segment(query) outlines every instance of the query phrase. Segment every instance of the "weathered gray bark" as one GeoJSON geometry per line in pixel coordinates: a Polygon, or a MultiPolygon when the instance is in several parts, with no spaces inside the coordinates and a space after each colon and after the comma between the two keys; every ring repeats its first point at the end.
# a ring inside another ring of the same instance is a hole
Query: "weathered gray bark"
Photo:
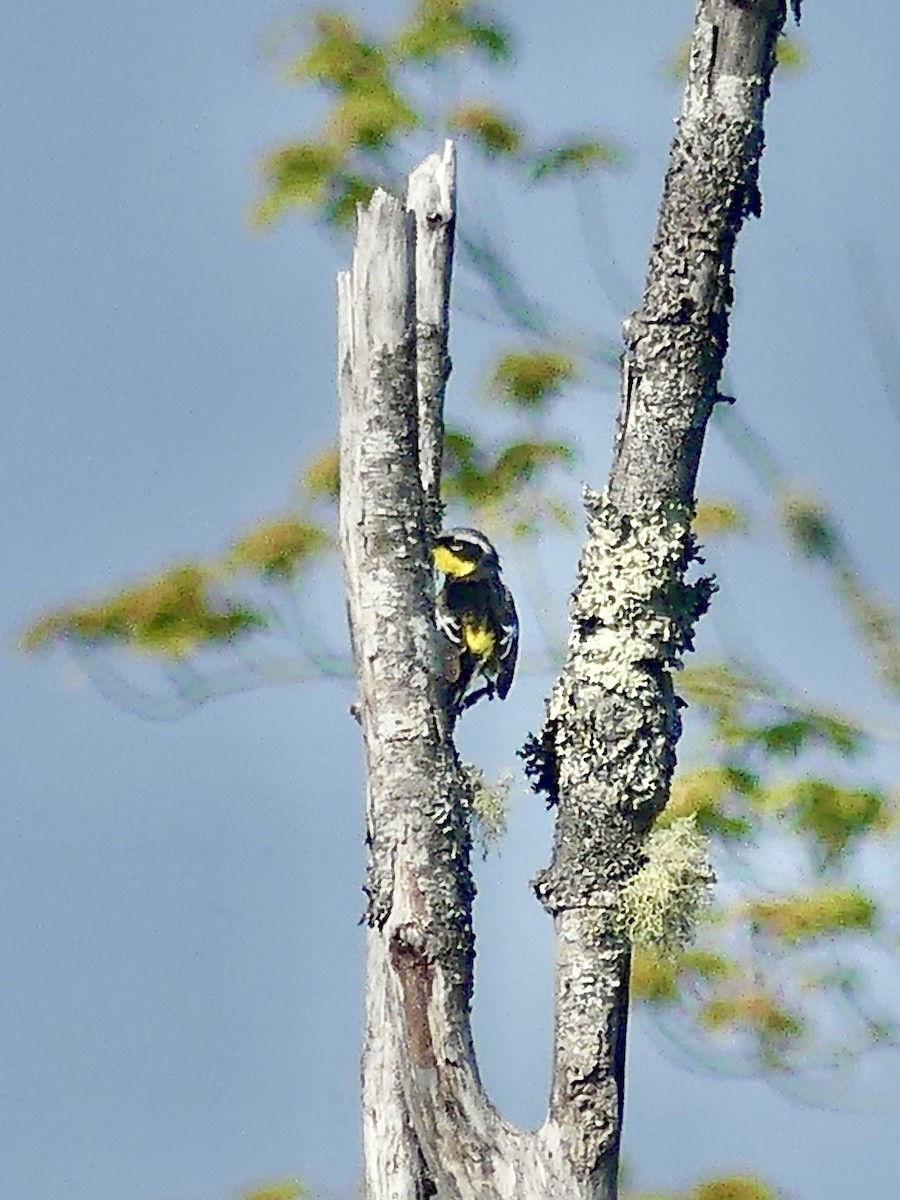
{"type": "Polygon", "coordinates": [[[538,894],[555,919],[557,954],[556,1037],[551,1107],[581,1159],[581,1171],[592,1176],[596,1200],[614,1197],[622,1107],[630,954],[615,925],[618,890],[640,865],[643,838],[668,796],[680,723],[670,672],[691,642],[693,623],[709,603],[710,582],[684,583],[684,573],[694,554],[690,531],[695,482],[706,425],[714,403],[727,344],[733,246],[745,216],[760,212],[757,172],[763,144],[763,110],[774,65],[775,44],[786,16],[783,0],[698,0],[684,104],[671,154],[642,304],[625,326],[621,400],[611,474],[604,495],[587,494],[588,534],[571,607],[572,628],[566,665],[551,697],[533,767],[559,807],[553,863],[537,882],[538,894]]]}
{"type": "Polygon", "coordinates": [[[538,1132],[517,1131],[496,1112],[481,1088],[469,1027],[473,958],[467,788],[444,711],[433,622],[428,540],[439,519],[439,480],[454,185],[452,151],[425,161],[410,180],[410,213],[382,192],[361,212],[353,270],[340,277],[341,521],[348,604],[366,752],[369,925],[366,1034],[363,1061],[364,1132],[368,1200],[614,1200],[621,1124],[629,953],[615,920],[619,889],[641,864],[643,838],[667,798],[680,722],[670,675],[710,597],[710,583],[683,581],[694,550],[690,535],[694,479],[726,347],[732,249],[744,216],[758,210],[757,167],[762,145],[762,112],[785,12],[782,0],[699,0],[690,70],[642,305],[626,325],[622,399],[611,478],[604,494],[587,494],[588,534],[572,604],[572,632],[567,663],[549,700],[544,730],[531,746],[533,780],[559,804],[554,856],[535,888],[555,922],[557,953],[554,1069],[548,1117],[538,1132]]]}

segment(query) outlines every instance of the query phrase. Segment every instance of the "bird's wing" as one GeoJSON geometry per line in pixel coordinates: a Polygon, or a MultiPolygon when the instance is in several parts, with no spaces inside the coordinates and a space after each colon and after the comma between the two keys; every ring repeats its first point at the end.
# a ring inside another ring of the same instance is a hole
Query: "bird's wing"
{"type": "Polygon", "coordinates": [[[440,634],[456,648],[462,649],[463,645],[463,632],[461,620],[457,614],[453,612],[449,605],[446,590],[442,589],[436,597],[435,608],[435,623],[440,634]]]}
{"type": "Polygon", "coordinates": [[[512,684],[518,654],[519,632],[519,621],[512,594],[504,584],[501,612],[501,631],[499,655],[499,666],[496,683],[497,693],[501,699],[505,698],[512,684]]]}

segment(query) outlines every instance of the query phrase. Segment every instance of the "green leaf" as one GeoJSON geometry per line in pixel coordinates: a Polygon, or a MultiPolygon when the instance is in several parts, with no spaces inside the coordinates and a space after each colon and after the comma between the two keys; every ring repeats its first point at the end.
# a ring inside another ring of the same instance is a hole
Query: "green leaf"
{"type": "Polygon", "coordinates": [[[792,74],[800,71],[807,65],[808,57],[808,52],[802,41],[794,34],[782,34],[776,43],[776,61],[778,66],[783,72],[792,74]]]}
{"type": "Polygon", "coordinates": [[[328,121],[328,136],[343,146],[373,149],[389,144],[396,135],[414,128],[420,123],[415,111],[395,92],[387,88],[347,95],[333,110],[328,121]]]}
{"type": "Polygon", "coordinates": [[[743,1176],[727,1176],[700,1183],[684,1200],[779,1200],[778,1193],[755,1177],[743,1176]]]}
{"type": "Polygon", "coordinates": [[[500,453],[488,475],[489,486],[496,495],[501,495],[517,484],[530,482],[547,468],[554,465],[571,463],[575,457],[575,449],[567,443],[557,442],[522,441],[511,444],[500,453]]]}
{"type": "Polygon", "coordinates": [[[860,749],[863,741],[862,733],[845,721],[825,714],[798,711],[785,719],[748,731],[748,737],[762,746],[769,755],[776,758],[794,756],[812,744],[824,745],[835,750],[844,757],[850,757],[860,749]]]}
{"type": "Polygon", "coordinates": [[[546,441],[526,441],[512,442],[494,453],[481,447],[472,435],[458,429],[450,429],[445,434],[444,461],[444,494],[447,499],[461,500],[473,505],[495,504],[523,487],[534,482],[553,466],[570,463],[576,454],[569,443],[546,441]]]}
{"type": "Polygon", "coordinates": [[[730,767],[707,766],[677,775],[673,781],[669,799],[664,810],[657,819],[656,826],[664,828],[685,817],[695,816],[698,828],[704,833],[717,835],[724,838],[740,840],[746,838],[752,830],[752,823],[742,811],[735,811],[736,806],[734,798],[749,781],[730,767]]]}
{"type": "Polygon", "coordinates": [[[394,41],[393,50],[397,59],[432,64],[454,52],[478,51],[494,63],[510,60],[512,53],[511,35],[507,29],[489,16],[485,8],[468,0],[420,0],[410,22],[394,41]]]}
{"type": "Polygon", "coordinates": [[[297,1181],[284,1181],[261,1186],[241,1195],[241,1200],[300,1200],[309,1194],[307,1189],[297,1181]]]}
{"type": "Polygon", "coordinates": [[[535,182],[562,175],[583,175],[596,168],[621,166],[625,158],[623,149],[608,141],[584,139],[565,142],[547,149],[535,158],[530,168],[531,177],[535,182]]]}
{"type": "Polygon", "coordinates": [[[494,158],[513,155],[518,152],[522,144],[522,135],[520,130],[512,120],[506,117],[497,109],[485,104],[474,104],[458,108],[449,114],[449,127],[472,139],[487,156],[494,158]]]}
{"type": "Polygon", "coordinates": [[[301,475],[301,486],[304,492],[313,499],[322,500],[335,500],[339,497],[340,481],[340,457],[337,447],[330,447],[316,455],[308,464],[301,475]]]}
{"type": "Polygon", "coordinates": [[[678,1000],[680,994],[676,976],[676,968],[674,959],[643,947],[635,947],[632,954],[631,977],[631,994],[634,999],[658,1005],[672,1003],[678,1000]]]}
{"type": "Polygon", "coordinates": [[[692,527],[694,533],[700,538],[747,532],[749,528],[749,521],[744,511],[735,503],[725,498],[701,500],[697,505],[692,527]]]}
{"type": "Polygon", "coordinates": [[[714,997],[702,1005],[698,1013],[700,1024],[712,1032],[748,1032],[756,1038],[761,1055],[768,1064],[777,1065],[791,1046],[802,1038],[806,1031],[806,1023],[799,1013],[791,1010],[776,997],[754,982],[748,980],[744,988],[714,997]]]}
{"type": "Polygon", "coordinates": [[[819,846],[827,859],[833,859],[843,854],[851,844],[867,833],[886,831],[892,824],[891,807],[885,795],[877,790],[845,788],[825,779],[805,778],[772,790],[770,794],[774,803],[780,806],[796,830],[810,834],[819,846]]]}
{"type": "Polygon", "coordinates": [[[491,382],[491,390],[508,404],[525,409],[533,410],[545,406],[548,400],[558,395],[576,376],[575,363],[571,357],[552,351],[511,352],[503,356],[496,367],[491,382]]]}
{"type": "Polygon", "coordinates": [[[316,36],[310,48],[285,70],[285,75],[291,81],[313,81],[342,93],[364,93],[384,86],[388,79],[389,65],[383,49],[377,42],[362,39],[354,25],[343,14],[336,12],[321,12],[314,19],[316,36]]]}
{"type": "Polygon", "coordinates": [[[722,955],[706,949],[690,948],[682,953],[679,962],[679,970],[684,973],[693,975],[707,982],[728,979],[734,974],[734,965],[729,959],[722,955]]]}
{"type": "Polygon", "coordinates": [[[785,899],[754,901],[747,905],[748,916],[755,931],[795,946],[822,937],[829,937],[848,932],[870,932],[875,927],[877,912],[874,902],[859,890],[848,888],[827,888],[785,899]]]}
{"type": "Polygon", "coordinates": [[[291,580],[309,559],[319,556],[331,543],[327,535],[322,529],[308,521],[293,517],[261,522],[249,533],[233,544],[225,559],[225,568],[231,572],[249,571],[271,582],[291,580]]]}
{"type": "Polygon", "coordinates": [[[838,535],[824,507],[811,497],[793,495],[787,497],[781,504],[781,516],[786,529],[799,552],[806,558],[832,560],[838,548],[838,535]]]}
{"type": "Polygon", "coordinates": [[[284,208],[293,205],[316,205],[323,202],[343,160],[344,152],[339,148],[326,142],[300,142],[285,146],[267,156],[263,163],[263,171],[268,187],[268,195],[256,208],[254,216],[257,223],[267,223],[277,217],[284,208]]]}
{"type": "Polygon", "coordinates": [[[338,226],[350,226],[355,219],[358,206],[368,204],[377,185],[373,180],[352,173],[340,172],[335,177],[327,200],[322,207],[322,215],[327,224],[338,226]]]}

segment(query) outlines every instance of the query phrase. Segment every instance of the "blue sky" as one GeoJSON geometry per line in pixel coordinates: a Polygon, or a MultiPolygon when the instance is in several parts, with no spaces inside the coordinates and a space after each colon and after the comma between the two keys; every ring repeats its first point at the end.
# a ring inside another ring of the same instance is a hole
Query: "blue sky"
{"type": "MultiPolygon", "coordinates": [[[[264,150],[311,127],[320,111],[314,97],[276,83],[261,54],[265,32],[286,10],[248,1],[136,4],[9,0],[0,50],[0,140],[6,172],[0,195],[0,367],[7,424],[0,455],[4,552],[0,842],[0,1194],[22,1200],[215,1200],[259,1179],[300,1175],[329,1195],[351,1196],[360,1175],[356,1101],[361,1002],[361,758],[348,683],[332,680],[226,698],[174,722],[145,721],[86,687],[61,654],[24,660],[13,648],[20,625],[45,606],[114,586],[175,560],[218,553],[236,531],[287,503],[300,462],[334,435],[334,276],[347,252],[298,217],[265,235],[250,230],[246,214],[259,189],[254,167],[264,150]]],[[[729,387],[801,485],[828,492],[870,577],[886,597],[900,597],[893,519],[900,434],[873,363],[850,263],[861,250],[875,258],[893,327],[900,327],[896,89],[900,18],[889,0],[853,7],[809,0],[802,35],[811,61],[802,77],[778,82],[768,115],[763,220],[747,227],[739,247],[729,387]]],[[[465,149],[461,157],[462,221],[487,220],[541,299],[614,338],[620,314],[601,294],[593,268],[601,205],[620,274],[639,288],[678,97],[661,79],[661,63],[691,21],[685,0],[515,5],[521,44],[517,68],[496,79],[473,68],[461,78],[466,91],[516,104],[544,135],[596,128],[629,144],[631,167],[598,187],[530,194],[489,180],[465,149]]],[[[900,1164],[895,1060],[865,1063],[839,1111],[793,1106],[759,1082],[725,1082],[676,1068],[644,1021],[633,1027],[626,1152],[638,1185],[677,1187],[708,1171],[755,1167],[799,1200],[893,1200],[900,1164]]],[[[549,819],[521,790],[508,843],[480,869],[478,1033],[486,1081],[515,1120],[539,1121],[549,1061],[549,928],[526,883],[548,855],[549,819]]],[[[837,609],[817,578],[761,537],[711,554],[724,589],[702,638],[711,646],[726,623],[817,694],[895,723],[837,609]]],[[[497,771],[539,719],[547,679],[525,675],[505,706],[485,707],[462,733],[466,755],[497,771]]],[[[454,324],[450,413],[466,414],[499,342],[495,332],[460,314],[454,324]]],[[[603,480],[614,404],[610,381],[577,394],[566,418],[585,435],[585,479],[603,480]]],[[[702,491],[732,490],[764,522],[766,496],[716,436],[703,459],[702,491]]],[[[559,611],[572,577],[574,544],[552,549],[549,612],[559,611]]],[[[372,22],[404,12],[404,4],[348,4],[372,22]]],[[[897,752],[888,745],[869,770],[896,777],[897,752]]],[[[343,605],[335,599],[331,633],[339,643],[343,605]]]]}

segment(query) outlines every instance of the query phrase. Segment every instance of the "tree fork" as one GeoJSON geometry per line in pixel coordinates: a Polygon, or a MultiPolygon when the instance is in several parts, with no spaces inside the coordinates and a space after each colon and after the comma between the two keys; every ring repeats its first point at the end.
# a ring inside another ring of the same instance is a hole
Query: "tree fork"
{"type": "Polygon", "coordinates": [[[480,1084],[469,1024],[474,952],[468,818],[469,788],[452,743],[433,625],[428,539],[438,527],[443,392],[448,372],[447,320],[454,196],[453,150],[427,160],[411,177],[409,212],[382,191],[361,211],[352,271],[339,277],[341,432],[341,538],[367,768],[368,922],[366,1029],[363,1063],[364,1136],[368,1200],[615,1200],[623,1099],[629,948],[617,921],[619,889],[642,865],[644,838],[667,799],[680,723],[671,676],[713,591],[710,580],[684,581],[695,550],[690,531],[695,475],[726,349],[733,245],[745,215],[760,212],[757,173],[775,44],[786,17],[784,0],[699,0],[683,108],[672,150],[642,304],[625,325],[621,399],[610,479],[604,494],[586,492],[588,532],[571,607],[572,627],[567,661],[549,699],[543,732],[531,747],[530,772],[559,806],[552,862],[534,887],[553,918],[556,938],[556,1028],[550,1110],[541,1130],[520,1132],[495,1111],[480,1084]]]}

